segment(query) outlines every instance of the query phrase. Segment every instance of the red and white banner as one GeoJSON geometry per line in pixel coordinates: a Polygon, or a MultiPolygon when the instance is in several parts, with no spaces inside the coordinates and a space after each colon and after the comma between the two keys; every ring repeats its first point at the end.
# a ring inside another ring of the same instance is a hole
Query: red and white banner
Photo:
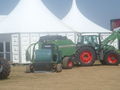
{"type": "Polygon", "coordinates": [[[115,30],[113,29],[120,27],[120,19],[114,19],[112,20],[111,21],[111,30],[115,30]]]}

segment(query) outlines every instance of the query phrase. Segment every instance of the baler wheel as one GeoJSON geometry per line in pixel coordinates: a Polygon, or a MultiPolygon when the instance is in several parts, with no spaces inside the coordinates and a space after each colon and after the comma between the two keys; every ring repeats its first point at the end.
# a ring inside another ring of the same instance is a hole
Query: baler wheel
{"type": "Polygon", "coordinates": [[[70,59],[70,57],[64,57],[63,62],[63,68],[66,69],[72,69],[74,65],[74,64],[70,59]]]}
{"type": "Polygon", "coordinates": [[[107,65],[118,65],[120,61],[120,57],[118,53],[116,51],[112,50],[108,52],[105,54],[104,60],[107,65]]]}
{"type": "Polygon", "coordinates": [[[62,65],[61,64],[57,64],[56,67],[56,72],[62,72],[62,65]]]}
{"type": "Polygon", "coordinates": [[[0,79],[4,79],[8,78],[9,75],[11,71],[11,69],[10,65],[7,60],[6,60],[2,58],[0,58],[0,79]]]}
{"type": "Polygon", "coordinates": [[[92,66],[94,63],[96,59],[96,55],[95,50],[91,47],[87,46],[83,46],[83,47],[78,50],[77,49],[76,56],[77,60],[79,61],[81,66],[92,66]]]}
{"type": "Polygon", "coordinates": [[[26,73],[33,73],[34,71],[33,64],[29,64],[31,65],[27,65],[26,68],[26,73]]]}

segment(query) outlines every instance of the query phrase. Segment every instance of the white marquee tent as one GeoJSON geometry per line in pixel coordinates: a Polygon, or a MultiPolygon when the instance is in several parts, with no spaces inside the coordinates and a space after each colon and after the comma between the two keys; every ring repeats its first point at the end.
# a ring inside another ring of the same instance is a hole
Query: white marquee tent
{"type": "Polygon", "coordinates": [[[16,7],[3,22],[0,23],[0,33],[5,33],[22,32],[74,32],[69,28],[68,28],[61,23],[59,19],[52,14],[45,6],[42,1],[43,0],[20,0],[19,4],[16,7]]]}
{"type": "MultiPolygon", "coordinates": [[[[75,34],[73,29],[67,25],[64,24],[45,7],[42,1],[43,0],[20,0],[20,1],[16,7],[6,18],[7,19],[2,20],[2,22],[0,22],[0,35],[2,39],[0,39],[0,44],[2,41],[4,47],[8,46],[9,43],[10,45],[10,51],[6,51],[5,47],[3,52],[1,52],[4,57],[5,58],[10,57],[13,63],[19,63],[23,64],[24,63],[28,63],[25,58],[25,52],[27,48],[30,44],[35,42],[38,41],[41,36],[50,35],[62,35],[66,36],[70,39],[74,40],[75,42],[75,34]],[[5,34],[10,33],[10,35],[2,35],[3,33],[5,34]],[[5,36],[4,38],[1,36],[5,36]],[[5,37],[6,41],[4,39],[5,37]]],[[[93,25],[91,24],[90,23],[92,23],[83,16],[86,19],[82,19],[84,20],[94,28],[90,29],[90,26],[89,28],[84,30],[91,30],[93,32],[92,30],[99,30],[99,31],[103,30],[107,32],[110,32],[94,24],[93,25]],[[89,23],[88,23],[87,21],[89,21],[89,23]],[[100,28],[100,30],[99,29],[97,28],[100,28]]],[[[73,7],[71,11],[70,10],[71,15],[73,10],[73,13],[79,12],[77,11],[74,12],[75,7],[77,9],[75,2],[74,0],[74,2],[73,7]]],[[[74,22],[74,18],[73,21],[71,22],[74,22]]],[[[80,19],[81,21],[81,16],[80,19]]],[[[80,30],[82,29],[77,29],[80,30]]],[[[79,15],[81,15],[80,13],[79,15]]],[[[84,28],[86,28],[85,26],[84,28]]]]}
{"type": "Polygon", "coordinates": [[[72,27],[72,28],[78,32],[111,32],[109,30],[105,29],[94,23],[85,17],[79,10],[76,4],[76,0],[73,0],[73,3],[71,9],[68,14],[64,17],[62,21],[68,26],[72,27]]]}
{"type": "MultiPolygon", "coordinates": [[[[80,11],[77,6],[76,1],[77,0],[73,0],[73,3],[71,8],[68,14],[63,18],[62,22],[66,24],[68,26],[72,28],[74,28],[72,29],[76,31],[76,32],[93,34],[94,32],[94,34],[101,33],[103,34],[101,34],[102,36],[103,41],[109,34],[110,36],[111,31],[104,28],[96,24],[88,19],[86,19],[88,18],[84,16],[80,11]]],[[[118,42],[116,39],[112,45],[117,48],[118,48],[118,42]]]]}
{"type": "Polygon", "coordinates": [[[3,44],[4,52],[3,50],[2,55],[5,59],[8,57],[8,59],[12,61],[14,63],[28,63],[25,58],[25,53],[27,48],[30,44],[38,41],[41,36],[50,35],[61,35],[66,36],[70,39],[74,40],[75,39],[74,36],[75,35],[71,28],[65,26],[65,24],[64,24],[46,8],[42,1],[43,0],[20,0],[20,1],[14,10],[8,15],[6,19],[5,19],[1,22],[0,23],[0,36],[5,36],[0,38],[0,43],[4,43],[3,44]],[[10,51],[6,51],[6,47],[5,49],[4,47],[8,46],[9,43],[10,45],[10,51]],[[2,35],[4,34],[8,34],[6,33],[10,33],[10,35],[2,35]]]}

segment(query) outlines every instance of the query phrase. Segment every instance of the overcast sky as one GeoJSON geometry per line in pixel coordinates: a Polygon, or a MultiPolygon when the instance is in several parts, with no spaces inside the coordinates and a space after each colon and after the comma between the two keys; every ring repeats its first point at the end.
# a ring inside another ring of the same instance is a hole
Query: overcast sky
{"type": "MultiPolygon", "coordinates": [[[[110,28],[110,19],[115,19],[120,18],[120,0],[77,0],[77,4],[80,11],[88,18],[92,21],[100,25],[105,28],[110,28]]],[[[71,7],[72,1],[73,0],[42,0],[44,3],[54,15],[55,14],[58,18],[62,19],[69,11],[71,7]]],[[[14,9],[17,4],[18,4],[19,0],[0,0],[0,15],[7,15],[14,9]]]]}

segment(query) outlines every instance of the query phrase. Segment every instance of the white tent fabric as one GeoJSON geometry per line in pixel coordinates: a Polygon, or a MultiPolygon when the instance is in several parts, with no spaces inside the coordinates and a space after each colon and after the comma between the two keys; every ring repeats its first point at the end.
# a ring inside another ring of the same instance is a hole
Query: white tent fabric
{"type": "Polygon", "coordinates": [[[64,26],[64,24],[60,22],[62,21],[60,20],[49,11],[45,6],[42,1],[43,0],[20,0],[19,4],[16,7],[8,16],[4,21],[0,23],[0,33],[8,33],[25,32],[74,32],[68,27],[64,26]]]}
{"type": "Polygon", "coordinates": [[[7,18],[7,16],[5,15],[0,15],[0,22],[1,22],[6,19],[4,18],[7,18]]]}
{"type": "Polygon", "coordinates": [[[112,32],[108,30],[103,28],[96,24],[91,21],[84,16],[79,10],[76,4],[76,0],[73,0],[73,3],[71,9],[67,15],[63,18],[62,22],[71,27],[75,30],[77,31],[75,32],[112,32]]]}
{"type": "Polygon", "coordinates": [[[118,27],[113,30],[117,31],[115,30],[120,30],[120,27],[118,27]]]}

